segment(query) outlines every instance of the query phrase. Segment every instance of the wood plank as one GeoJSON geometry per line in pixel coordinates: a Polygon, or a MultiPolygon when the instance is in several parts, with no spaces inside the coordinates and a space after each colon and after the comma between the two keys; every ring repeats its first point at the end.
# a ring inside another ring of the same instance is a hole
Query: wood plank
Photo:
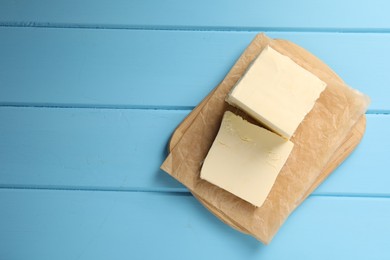
{"type": "Polygon", "coordinates": [[[182,187],[178,183],[159,169],[159,165],[165,158],[167,141],[177,124],[184,118],[188,111],[129,110],[111,109],[56,109],[34,108],[12,108],[0,107],[0,174],[0,182],[2,186],[16,186],[20,185],[35,186],[58,186],[64,188],[78,187],[83,188],[147,189],[155,187],[159,189],[182,187]]]}
{"type": "MultiPolygon", "coordinates": [[[[168,142],[172,132],[189,111],[163,110],[114,109],[25,108],[0,107],[0,178],[0,187],[36,187],[88,189],[158,190],[163,191],[187,191],[178,183],[158,168],[166,156],[168,142]]],[[[384,169],[387,169],[387,156],[390,152],[390,140],[383,137],[383,129],[390,129],[390,115],[367,115],[367,130],[362,142],[353,153],[330,177],[316,192],[316,194],[353,194],[390,195],[388,185],[390,177],[384,169]]]]}
{"type": "MultiPolygon", "coordinates": [[[[94,107],[154,107],[185,108],[195,106],[212,89],[221,81],[239,56],[255,35],[255,32],[201,32],[75,29],[19,28],[4,28],[0,29],[0,80],[0,105],[55,106],[94,107]]],[[[308,49],[332,67],[348,84],[370,95],[373,101],[370,110],[373,112],[390,111],[390,77],[387,64],[390,54],[387,50],[390,43],[390,34],[291,33],[271,32],[271,37],[288,39],[308,49]]]]}
{"type": "Polygon", "coordinates": [[[117,192],[17,190],[1,189],[0,194],[0,257],[6,259],[138,259],[243,259],[318,259],[386,259],[390,258],[388,235],[390,231],[390,202],[388,198],[309,197],[286,222],[269,246],[264,246],[251,237],[242,234],[226,226],[205,209],[191,196],[182,196],[158,193],[117,192]]]}
{"type": "Polygon", "coordinates": [[[243,2],[230,0],[226,1],[219,0],[213,2],[202,0],[193,2],[176,0],[158,2],[151,0],[125,1],[117,0],[113,1],[105,0],[94,1],[90,0],[76,1],[58,0],[54,1],[44,0],[31,1],[25,0],[14,1],[10,0],[2,0],[0,4],[0,24],[15,25],[73,26],[79,26],[119,28],[175,28],[198,29],[247,29],[260,28],[281,29],[285,30],[301,28],[315,30],[332,30],[336,31],[355,30],[390,29],[390,22],[388,18],[389,2],[385,0],[362,1],[357,4],[353,0],[338,1],[334,0],[324,1],[311,1],[299,0],[292,2],[279,0],[266,2],[252,0],[243,2]]]}

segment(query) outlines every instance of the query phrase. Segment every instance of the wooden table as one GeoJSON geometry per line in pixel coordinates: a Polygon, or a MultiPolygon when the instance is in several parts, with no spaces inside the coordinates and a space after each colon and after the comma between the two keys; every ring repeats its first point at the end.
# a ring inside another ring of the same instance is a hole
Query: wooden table
{"type": "Polygon", "coordinates": [[[390,2],[383,0],[361,1],[236,1],[155,1],[83,0],[77,1],[55,0],[20,1],[2,0],[0,4],[0,259],[252,259],[390,259],[390,176],[388,167],[390,150],[390,50],[390,2]],[[306,48],[330,65],[348,84],[370,95],[372,103],[367,114],[367,130],[362,142],[351,156],[302,205],[288,220],[268,247],[228,227],[213,216],[181,185],[158,168],[165,157],[170,135],[177,125],[210,90],[218,84],[254,36],[264,30],[271,37],[288,39],[306,48]]]}

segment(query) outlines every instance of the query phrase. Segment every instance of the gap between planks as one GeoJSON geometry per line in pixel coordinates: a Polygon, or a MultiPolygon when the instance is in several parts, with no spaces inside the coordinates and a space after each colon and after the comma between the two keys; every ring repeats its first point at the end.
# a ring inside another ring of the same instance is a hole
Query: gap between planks
{"type": "Polygon", "coordinates": [[[136,26],[116,24],[117,25],[99,24],[81,24],[57,23],[27,22],[0,22],[0,27],[33,28],[46,28],[69,29],[96,29],[111,30],[109,29],[118,30],[134,30],[157,31],[176,31],[195,32],[199,31],[204,32],[264,32],[268,33],[273,32],[308,33],[381,33],[385,34],[390,33],[390,28],[322,28],[302,27],[298,28],[288,27],[239,27],[217,26],[145,26],[136,26]]]}
{"type": "MultiPolygon", "coordinates": [[[[137,105],[101,105],[95,104],[97,105],[67,104],[39,104],[7,103],[0,103],[0,107],[24,108],[46,108],[53,109],[51,108],[64,109],[92,109],[127,110],[165,110],[170,111],[168,110],[183,111],[190,111],[194,109],[194,106],[165,106],[157,105],[159,106],[147,105],[143,106],[137,105]]],[[[365,114],[382,115],[390,115],[390,109],[379,109],[369,110],[365,114]]]]}
{"type": "MultiPolygon", "coordinates": [[[[186,188],[160,188],[156,189],[138,188],[114,188],[92,187],[76,187],[54,186],[36,186],[14,185],[0,185],[0,190],[28,190],[35,191],[33,190],[44,191],[70,191],[93,192],[117,192],[140,193],[159,193],[167,195],[182,196],[193,196],[186,188]]],[[[314,193],[308,196],[310,197],[315,197],[354,198],[377,198],[390,199],[390,194],[381,194],[347,193],[314,193]]]]}

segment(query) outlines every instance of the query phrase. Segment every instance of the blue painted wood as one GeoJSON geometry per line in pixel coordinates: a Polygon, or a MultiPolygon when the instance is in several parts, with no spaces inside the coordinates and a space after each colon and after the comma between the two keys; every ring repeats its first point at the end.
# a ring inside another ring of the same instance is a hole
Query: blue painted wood
{"type": "MultiPolygon", "coordinates": [[[[0,28],[0,100],[0,104],[93,107],[158,107],[183,108],[195,106],[212,89],[221,81],[239,56],[255,35],[255,32],[202,32],[72,29],[22,28],[0,28]]],[[[390,97],[390,78],[388,62],[390,55],[388,48],[390,44],[390,34],[281,33],[268,33],[273,37],[289,39],[306,48],[322,59],[338,72],[348,84],[370,95],[372,99],[371,111],[389,111],[390,97]]]]}
{"type": "Polygon", "coordinates": [[[0,107],[0,174],[0,186],[58,186],[64,188],[75,188],[142,189],[156,188],[158,189],[182,187],[179,183],[159,169],[167,153],[167,142],[176,127],[189,111],[130,110],[112,109],[76,109],[14,108],[0,107]]]}
{"type": "MultiPolygon", "coordinates": [[[[0,107],[0,178],[0,187],[40,187],[76,189],[141,190],[177,191],[187,191],[179,183],[158,168],[166,156],[166,146],[172,132],[189,111],[159,110],[102,109],[24,108],[0,107]]],[[[316,194],[349,194],[390,195],[390,176],[386,171],[388,163],[387,157],[390,152],[390,140],[383,137],[384,129],[390,129],[390,115],[368,115],[367,132],[361,144],[348,160],[320,187],[316,194]]]]}
{"type": "Polygon", "coordinates": [[[0,194],[0,259],[84,259],[222,259],[303,259],[336,259],[390,259],[388,234],[390,233],[390,200],[379,198],[357,198],[309,197],[286,222],[269,246],[265,246],[253,239],[230,228],[215,218],[191,196],[180,196],[164,193],[105,192],[65,191],[15,190],[1,189],[0,194]]]}
{"type": "Polygon", "coordinates": [[[224,76],[257,32],[265,30],[273,37],[289,39],[306,48],[325,61],[352,86],[369,94],[373,100],[369,113],[386,113],[390,112],[389,67],[390,21],[388,17],[389,1],[381,0],[359,2],[353,1],[262,1],[173,1],[41,0],[1,0],[0,8],[0,259],[238,259],[390,259],[389,240],[390,195],[387,156],[390,152],[390,142],[384,135],[390,128],[390,115],[368,115],[367,132],[361,144],[348,160],[293,214],[271,244],[267,248],[256,241],[229,228],[210,214],[177,182],[157,168],[165,157],[166,144],[173,129],[184,117],[224,76]],[[122,190],[116,192],[102,190],[122,190]]]}
{"type": "Polygon", "coordinates": [[[166,1],[140,0],[132,1],[114,0],[116,1],[104,0],[95,1],[91,0],[58,0],[54,1],[46,0],[31,1],[25,0],[14,1],[10,0],[2,0],[0,4],[0,23],[9,25],[18,24],[18,25],[81,26],[119,28],[175,28],[210,29],[220,28],[225,29],[243,29],[264,28],[290,30],[300,29],[319,30],[333,30],[331,31],[386,29],[390,28],[390,22],[388,18],[389,2],[385,0],[362,1],[358,2],[351,0],[339,1],[335,0],[321,1],[308,1],[304,0],[290,1],[277,0],[271,1],[230,1],[219,0],[210,2],[206,0],[196,1],[182,1],[178,0],[166,1]]]}

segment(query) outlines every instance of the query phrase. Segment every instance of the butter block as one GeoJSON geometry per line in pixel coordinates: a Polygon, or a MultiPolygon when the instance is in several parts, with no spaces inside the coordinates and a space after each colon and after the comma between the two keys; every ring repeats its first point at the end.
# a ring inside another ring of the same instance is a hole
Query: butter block
{"type": "Polygon", "coordinates": [[[234,87],[227,97],[226,101],[230,104],[241,109],[258,121],[262,123],[278,134],[288,139],[290,139],[306,115],[313,107],[316,101],[327,84],[313,74],[297,64],[288,57],[267,46],[254,61],[244,75],[234,87]]]}
{"type": "Polygon", "coordinates": [[[278,135],[266,129],[250,123],[234,113],[227,111],[224,115],[219,131],[211,147],[203,164],[200,175],[201,178],[225,190],[258,207],[262,206],[270,191],[279,173],[293,149],[294,144],[278,135]]]}

